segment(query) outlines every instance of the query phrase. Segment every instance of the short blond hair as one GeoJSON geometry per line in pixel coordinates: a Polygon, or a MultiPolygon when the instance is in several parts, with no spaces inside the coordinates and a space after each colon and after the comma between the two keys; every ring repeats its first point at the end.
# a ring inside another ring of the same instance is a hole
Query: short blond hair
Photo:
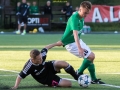
{"type": "Polygon", "coordinates": [[[79,5],[82,7],[88,9],[86,10],[91,10],[92,6],[91,2],[89,1],[84,1],[79,5]]]}
{"type": "Polygon", "coordinates": [[[30,51],[30,57],[34,59],[36,59],[36,55],[37,57],[40,53],[40,51],[36,49],[34,49],[30,51]]]}

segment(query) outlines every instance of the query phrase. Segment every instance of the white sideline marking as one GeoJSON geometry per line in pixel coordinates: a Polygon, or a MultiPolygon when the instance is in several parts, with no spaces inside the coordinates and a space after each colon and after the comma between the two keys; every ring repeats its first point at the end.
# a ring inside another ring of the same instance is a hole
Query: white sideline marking
{"type": "MultiPolygon", "coordinates": [[[[116,88],[120,88],[120,86],[113,85],[107,84],[98,84],[100,85],[112,87],[116,88]]],[[[20,72],[12,70],[0,69],[0,71],[4,71],[16,73],[18,73],[20,72]]],[[[62,78],[64,79],[72,81],[76,81],[76,80],[68,78],[62,78]]],[[[0,75],[1,76],[16,76],[14,75],[0,75]]],[[[106,73],[109,74],[120,74],[120,73],[106,73]]],[[[68,74],[57,74],[60,75],[70,75],[68,74]]]]}
{"type": "Polygon", "coordinates": [[[62,78],[64,79],[72,81],[76,81],[77,80],[66,78],[62,78]]]}
{"type": "MultiPolygon", "coordinates": [[[[97,73],[100,74],[110,74],[108,75],[112,74],[115,75],[119,75],[120,73],[97,73]]],[[[59,75],[70,75],[68,74],[56,74],[59,75]]]]}
{"type": "Polygon", "coordinates": [[[120,86],[113,85],[107,84],[101,84],[99,85],[107,86],[111,87],[120,88],[120,86]]]}
{"type": "MultiPolygon", "coordinates": [[[[19,73],[19,71],[9,70],[4,69],[0,69],[0,71],[6,71],[15,73],[19,73]]],[[[97,73],[100,74],[117,74],[115,75],[119,74],[120,74],[120,73],[97,73]]],[[[56,74],[59,75],[70,75],[68,74],[56,74]]]]}
{"type": "Polygon", "coordinates": [[[1,76],[17,76],[17,74],[15,75],[0,75],[1,76]]]}
{"type": "MultiPolygon", "coordinates": [[[[112,87],[115,88],[120,88],[120,86],[113,85],[107,84],[99,84],[99,85],[112,87]]],[[[66,78],[62,78],[64,79],[72,81],[76,81],[77,80],[66,78]]]]}
{"type": "Polygon", "coordinates": [[[106,74],[116,74],[117,75],[118,74],[119,76],[120,73],[103,73],[106,74]]]}
{"type": "Polygon", "coordinates": [[[12,70],[0,69],[0,71],[4,71],[9,72],[18,73],[20,72],[12,70]]]}

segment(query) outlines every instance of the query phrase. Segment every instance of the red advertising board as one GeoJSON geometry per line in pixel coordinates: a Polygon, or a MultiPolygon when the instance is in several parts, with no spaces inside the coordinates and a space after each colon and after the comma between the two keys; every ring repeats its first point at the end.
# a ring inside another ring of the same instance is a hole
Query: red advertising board
{"type": "Polygon", "coordinates": [[[86,19],[85,17],[85,22],[102,22],[100,23],[105,22],[116,22],[120,21],[120,6],[113,6],[99,5],[93,5],[92,8],[91,13],[90,11],[89,15],[87,15],[86,19]]]}

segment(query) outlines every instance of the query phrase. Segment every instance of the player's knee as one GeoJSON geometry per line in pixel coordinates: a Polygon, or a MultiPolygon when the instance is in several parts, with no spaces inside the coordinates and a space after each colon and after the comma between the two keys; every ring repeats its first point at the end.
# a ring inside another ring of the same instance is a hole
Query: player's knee
{"type": "Polygon", "coordinates": [[[95,53],[94,55],[93,51],[91,57],[93,61],[95,58],[95,53]]]}
{"type": "Polygon", "coordinates": [[[63,61],[60,60],[59,62],[58,60],[54,62],[54,65],[58,67],[64,68],[69,65],[67,62],[63,61]]]}
{"type": "Polygon", "coordinates": [[[60,87],[71,87],[72,85],[71,81],[63,79],[62,79],[59,84],[60,87]]]}
{"type": "Polygon", "coordinates": [[[92,51],[88,58],[89,60],[93,62],[95,58],[95,55],[92,51]]]}
{"type": "Polygon", "coordinates": [[[56,71],[60,71],[60,69],[68,67],[70,65],[68,63],[64,61],[58,61],[57,59],[54,63],[54,68],[55,66],[56,71]]]}

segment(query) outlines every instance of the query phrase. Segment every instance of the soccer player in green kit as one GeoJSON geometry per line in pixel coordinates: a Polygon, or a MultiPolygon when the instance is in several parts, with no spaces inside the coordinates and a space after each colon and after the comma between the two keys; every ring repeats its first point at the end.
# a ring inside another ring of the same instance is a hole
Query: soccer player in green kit
{"type": "Polygon", "coordinates": [[[92,80],[91,83],[94,84],[106,84],[100,80],[102,79],[97,79],[96,76],[95,71],[95,67],[93,62],[95,58],[95,55],[94,54],[90,49],[82,40],[80,37],[81,33],[82,33],[82,29],[84,25],[84,19],[90,11],[92,6],[91,2],[87,1],[83,1],[80,5],[79,11],[75,12],[68,20],[67,24],[66,29],[61,39],[61,41],[59,41],[63,47],[64,45],[67,50],[68,51],[74,55],[80,58],[83,58],[84,59],[81,66],[80,67],[77,71],[78,72],[76,72],[78,76],[82,75],[84,70],[87,68],[89,69],[87,70],[91,73],[90,74],[92,80]]]}

